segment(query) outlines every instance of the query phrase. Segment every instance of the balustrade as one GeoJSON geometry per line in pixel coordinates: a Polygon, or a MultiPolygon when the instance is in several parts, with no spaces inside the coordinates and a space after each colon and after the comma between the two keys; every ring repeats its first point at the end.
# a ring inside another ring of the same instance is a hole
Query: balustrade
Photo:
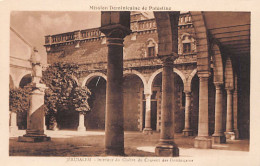
{"type": "MultiPolygon", "coordinates": [[[[52,35],[45,36],[45,44],[48,45],[61,43],[70,42],[76,40],[80,40],[96,38],[104,36],[105,35],[101,33],[98,28],[92,28],[94,29],[89,29],[71,32],[64,33],[60,34],[52,35]]],[[[134,32],[143,31],[156,30],[157,28],[156,24],[155,19],[148,19],[150,20],[146,20],[136,21],[131,23],[131,30],[134,32]]],[[[191,24],[191,17],[188,12],[184,14],[181,14],[179,20],[179,26],[188,25],[186,24],[191,24]]]]}

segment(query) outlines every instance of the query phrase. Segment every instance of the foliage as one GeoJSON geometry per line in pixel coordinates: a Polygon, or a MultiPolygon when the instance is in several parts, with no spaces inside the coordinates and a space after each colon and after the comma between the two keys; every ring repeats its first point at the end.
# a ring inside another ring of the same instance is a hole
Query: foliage
{"type": "Polygon", "coordinates": [[[27,112],[28,109],[29,111],[30,105],[30,94],[31,88],[26,87],[24,88],[20,88],[10,89],[9,94],[9,111],[16,112],[27,112]]]}
{"type": "Polygon", "coordinates": [[[69,111],[73,110],[78,111],[82,113],[86,113],[90,108],[87,101],[90,95],[90,91],[85,87],[81,87],[77,85],[77,83],[74,78],[79,75],[80,71],[79,72],[79,67],[77,64],[59,63],[53,63],[55,64],[49,66],[43,73],[43,77],[42,79],[48,88],[45,92],[45,105],[47,106],[49,115],[54,115],[54,117],[58,110],[59,111],[69,111]]]}

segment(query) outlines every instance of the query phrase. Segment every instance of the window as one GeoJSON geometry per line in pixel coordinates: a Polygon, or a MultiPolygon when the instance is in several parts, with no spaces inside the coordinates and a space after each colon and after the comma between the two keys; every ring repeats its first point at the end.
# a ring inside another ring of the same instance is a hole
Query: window
{"type": "Polygon", "coordinates": [[[183,43],[183,53],[190,53],[191,51],[191,43],[183,43]]]}
{"type": "Polygon", "coordinates": [[[146,46],[145,57],[155,57],[157,54],[157,45],[154,39],[151,38],[146,41],[146,46]]]}
{"type": "Polygon", "coordinates": [[[148,57],[151,57],[155,56],[155,48],[153,47],[148,47],[148,57]]]}

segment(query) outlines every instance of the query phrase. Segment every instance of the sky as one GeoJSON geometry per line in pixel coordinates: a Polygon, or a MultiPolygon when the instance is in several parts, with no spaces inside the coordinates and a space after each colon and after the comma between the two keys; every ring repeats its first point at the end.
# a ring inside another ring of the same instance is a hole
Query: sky
{"type": "Polygon", "coordinates": [[[43,63],[47,63],[47,54],[44,45],[45,40],[44,36],[79,30],[100,27],[101,17],[100,12],[71,12],[41,11],[12,11],[10,18],[10,26],[17,32],[27,41],[38,49],[39,53],[42,57],[43,63]]]}

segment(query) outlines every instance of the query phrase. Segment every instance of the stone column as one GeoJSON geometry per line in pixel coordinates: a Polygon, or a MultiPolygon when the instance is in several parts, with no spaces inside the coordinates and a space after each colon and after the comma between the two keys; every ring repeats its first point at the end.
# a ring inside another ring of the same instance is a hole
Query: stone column
{"type": "Polygon", "coordinates": [[[101,17],[101,26],[100,31],[106,35],[107,39],[108,52],[107,63],[107,78],[106,101],[106,110],[105,133],[105,153],[108,155],[124,155],[124,124],[123,101],[123,42],[124,37],[131,32],[127,24],[129,24],[130,20],[130,12],[102,12],[101,17]]]}
{"type": "Polygon", "coordinates": [[[27,113],[27,127],[26,134],[18,138],[18,141],[25,142],[37,142],[46,141],[50,140],[50,137],[47,137],[44,133],[44,104],[44,91],[46,88],[46,86],[40,82],[42,75],[42,67],[40,61],[40,56],[37,52],[39,51],[35,50],[32,50],[34,51],[31,58],[32,64],[32,74],[33,78],[31,86],[32,90],[30,94],[31,95],[30,102],[30,108],[27,113]]]}
{"type": "Polygon", "coordinates": [[[233,128],[233,96],[232,89],[226,89],[227,93],[227,109],[226,124],[226,129],[225,136],[226,134],[226,139],[233,139],[231,140],[235,139],[235,134],[233,128]]]}
{"type": "Polygon", "coordinates": [[[205,149],[212,148],[212,141],[209,136],[208,130],[209,126],[208,121],[208,77],[199,77],[200,81],[199,94],[199,111],[198,132],[198,136],[195,138],[194,145],[195,148],[201,148],[205,149]]]}
{"type": "Polygon", "coordinates": [[[234,119],[233,123],[234,122],[233,126],[234,124],[235,139],[239,139],[239,135],[238,124],[237,119],[238,121],[238,114],[237,116],[238,112],[238,109],[237,104],[238,106],[237,100],[238,102],[238,95],[237,95],[238,93],[236,88],[233,94],[233,121],[234,119]]]}
{"type": "Polygon", "coordinates": [[[152,133],[151,122],[151,94],[145,94],[146,101],[146,105],[145,118],[145,127],[143,131],[143,133],[148,134],[152,134],[153,132],[152,133]]]}
{"type": "Polygon", "coordinates": [[[174,56],[170,55],[171,56],[163,56],[159,58],[161,58],[163,62],[162,81],[162,96],[161,125],[160,140],[158,145],[156,146],[155,153],[160,156],[179,156],[179,150],[177,146],[174,141],[174,114],[175,110],[174,89],[174,78],[173,67],[173,63],[174,59],[178,56],[174,56]]]}
{"type": "Polygon", "coordinates": [[[77,130],[80,131],[86,131],[86,129],[84,123],[84,114],[83,114],[79,112],[79,125],[77,130]]]}
{"type": "Polygon", "coordinates": [[[10,112],[10,121],[11,121],[10,125],[9,132],[14,133],[18,130],[17,121],[17,113],[15,112],[10,112]]]}
{"type": "Polygon", "coordinates": [[[215,101],[215,130],[213,135],[213,142],[216,143],[225,143],[226,141],[226,139],[224,133],[222,124],[223,116],[223,107],[222,100],[223,94],[222,85],[224,84],[219,83],[215,83],[216,90],[215,101]]]}
{"type": "Polygon", "coordinates": [[[44,117],[43,122],[44,131],[48,130],[47,129],[46,122],[46,120],[45,113],[43,119],[44,117]]]}
{"type": "Polygon", "coordinates": [[[185,126],[183,131],[183,135],[186,136],[192,136],[193,134],[193,132],[190,125],[190,121],[191,107],[191,92],[187,92],[186,90],[185,95],[186,98],[185,103],[185,126]]]}

